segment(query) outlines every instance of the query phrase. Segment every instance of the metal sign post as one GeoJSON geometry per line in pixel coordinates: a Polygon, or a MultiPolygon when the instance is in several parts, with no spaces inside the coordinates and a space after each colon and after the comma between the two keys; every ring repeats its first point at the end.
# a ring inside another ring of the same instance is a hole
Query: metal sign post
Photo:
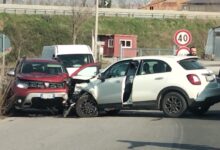
{"type": "Polygon", "coordinates": [[[3,41],[2,46],[3,44],[2,48],[4,49],[2,49],[3,59],[3,68],[2,66],[3,72],[3,78],[5,74],[5,36],[6,35],[2,34],[3,35],[3,39],[2,37],[3,41]]]}
{"type": "Polygon", "coordinates": [[[5,36],[6,35],[2,34],[2,80],[4,78],[5,70],[5,36]]]}
{"type": "Polygon", "coordinates": [[[120,48],[120,60],[124,59],[123,58],[123,46],[121,41],[119,42],[120,48]]]}
{"type": "Polygon", "coordinates": [[[95,14],[95,35],[94,39],[95,37],[94,42],[94,50],[93,48],[94,52],[95,60],[97,60],[99,56],[97,56],[97,51],[98,47],[97,42],[98,44],[98,24],[99,10],[99,0],[96,0],[96,7],[95,11],[96,9],[95,14]]]}

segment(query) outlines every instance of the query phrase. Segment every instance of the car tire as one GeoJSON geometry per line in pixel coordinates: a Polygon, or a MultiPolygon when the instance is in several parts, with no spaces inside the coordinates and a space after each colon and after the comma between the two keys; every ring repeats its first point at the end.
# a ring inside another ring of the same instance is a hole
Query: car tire
{"type": "Polygon", "coordinates": [[[198,107],[195,107],[189,108],[189,112],[195,115],[201,116],[202,115],[203,115],[209,110],[210,106],[202,106],[198,107]]]}
{"type": "Polygon", "coordinates": [[[97,104],[93,98],[88,94],[86,93],[84,94],[77,100],[75,109],[76,113],[77,116],[80,117],[97,117],[98,115],[98,109],[97,104]]]}
{"type": "Polygon", "coordinates": [[[114,110],[107,110],[105,111],[107,115],[117,115],[120,111],[120,109],[116,109],[114,110]]]}
{"type": "Polygon", "coordinates": [[[176,117],[180,117],[184,114],[187,109],[187,104],[185,99],[182,95],[177,92],[170,92],[168,93],[163,97],[162,102],[162,109],[165,115],[169,117],[176,118],[176,117]]]}

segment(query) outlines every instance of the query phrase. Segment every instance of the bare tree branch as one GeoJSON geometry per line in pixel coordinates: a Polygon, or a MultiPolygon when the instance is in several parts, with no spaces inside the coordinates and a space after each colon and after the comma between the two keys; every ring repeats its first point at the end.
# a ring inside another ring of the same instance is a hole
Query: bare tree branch
{"type": "Polygon", "coordinates": [[[86,7],[87,0],[82,0],[82,7],[86,7]]]}
{"type": "Polygon", "coordinates": [[[72,38],[73,44],[76,44],[77,38],[82,29],[83,24],[92,17],[92,8],[87,6],[87,0],[84,0],[80,2],[75,0],[73,0],[72,7],[72,38]]]}

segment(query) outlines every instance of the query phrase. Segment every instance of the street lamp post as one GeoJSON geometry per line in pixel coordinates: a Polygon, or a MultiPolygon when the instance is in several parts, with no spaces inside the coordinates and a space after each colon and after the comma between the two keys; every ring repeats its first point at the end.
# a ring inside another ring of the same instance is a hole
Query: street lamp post
{"type": "Polygon", "coordinates": [[[97,57],[98,51],[98,24],[99,10],[98,11],[99,7],[99,0],[96,0],[96,7],[95,12],[96,10],[95,15],[95,30],[94,45],[94,50],[95,60],[98,60],[98,55],[97,57]]]}
{"type": "Polygon", "coordinates": [[[2,79],[4,77],[5,69],[5,36],[6,35],[2,34],[2,79]]]}

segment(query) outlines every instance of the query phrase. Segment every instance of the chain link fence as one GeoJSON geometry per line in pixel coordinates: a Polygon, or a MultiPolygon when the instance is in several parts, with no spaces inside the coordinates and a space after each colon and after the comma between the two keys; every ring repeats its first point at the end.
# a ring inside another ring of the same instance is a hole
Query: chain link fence
{"type": "Polygon", "coordinates": [[[171,48],[166,49],[158,48],[139,48],[138,51],[138,56],[142,56],[157,55],[174,55],[175,53],[173,49],[171,48]]]}

